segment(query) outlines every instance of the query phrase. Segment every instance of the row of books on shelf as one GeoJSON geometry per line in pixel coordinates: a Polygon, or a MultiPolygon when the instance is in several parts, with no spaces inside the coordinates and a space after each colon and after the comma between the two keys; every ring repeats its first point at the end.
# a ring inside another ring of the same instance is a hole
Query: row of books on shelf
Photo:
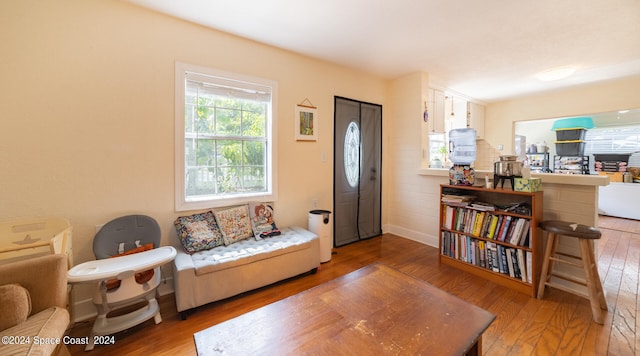
{"type": "Polygon", "coordinates": [[[444,217],[443,226],[446,229],[459,231],[471,235],[508,243],[520,246],[530,246],[530,219],[517,217],[510,215],[496,214],[489,211],[483,211],[470,208],[451,206],[446,206],[444,217]]]}
{"type": "Polygon", "coordinates": [[[532,270],[531,262],[532,256],[531,252],[516,248],[505,246],[488,241],[481,240],[465,235],[447,231],[442,231],[441,254],[483,268],[515,278],[520,279],[524,282],[531,283],[531,268],[532,270]]]}

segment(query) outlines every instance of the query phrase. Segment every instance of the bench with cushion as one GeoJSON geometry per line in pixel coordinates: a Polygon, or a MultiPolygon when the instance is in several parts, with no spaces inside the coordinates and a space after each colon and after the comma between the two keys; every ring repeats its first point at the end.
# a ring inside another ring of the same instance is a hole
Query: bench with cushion
{"type": "Polygon", "coordinates": [[[316,234],[299,227],[293,227],[278,229],[273,221],[273,210],[268,204],[256,203],[225,209],[206,212],[178,218],[174,223],[184,250],[179,250],[174,262],[173,275],[177,310],[185,320],[189,310],[205,304],[224,299],[292,277],[309,272],[315,272],[320,264],[319,240],[316,234]]]}

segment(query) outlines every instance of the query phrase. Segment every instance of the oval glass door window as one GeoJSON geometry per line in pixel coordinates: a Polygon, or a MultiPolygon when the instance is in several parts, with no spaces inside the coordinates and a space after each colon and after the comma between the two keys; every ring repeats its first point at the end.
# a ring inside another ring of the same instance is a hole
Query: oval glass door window
{"type": "Polygon", "coordinates": [[[351,122],[348,126],[345,134],[344,153],[344,167],[347,180],[351,187],[356,187],[359,181],[360,161],[360,131],[356,122],[351,122]]]}

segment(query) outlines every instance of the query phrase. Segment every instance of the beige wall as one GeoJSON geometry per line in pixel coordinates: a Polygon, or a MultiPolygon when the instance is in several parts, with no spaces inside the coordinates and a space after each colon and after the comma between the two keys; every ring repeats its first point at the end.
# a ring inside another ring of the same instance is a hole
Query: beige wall
{"type": "Polygon", "coordinates": [[[131,213],[147,214],[157,219],[162,227],[162,244],[178,245],[172,221],[181,214],[174,211],[174,63],[178,61],[276,80],[279,84],[277,121],[279,178],[279,198],[275,206],[279,225],[307,225],[307,213],[312,207],[312,199],[317,199],[319,208],[332,209],[332,185],[333,99],[335,95],[386,105],[387,81],[377,77],[218,32],[114,0],[102,1],[58,0],[53,1],[5,0],[0,3],[0,84],[0,221],[21,217],[63,216],[69,219],[74,229],[73,241],[77,263],[93,259],[91,244],[96,226],[116,217],[131,213]],[[307,98],[318,107],[320,121],[318,142],[295,142],[293,136],[294,106],[307,98]],[[323,154],[327,156],[327,162],[320,161],[323,154]]]}

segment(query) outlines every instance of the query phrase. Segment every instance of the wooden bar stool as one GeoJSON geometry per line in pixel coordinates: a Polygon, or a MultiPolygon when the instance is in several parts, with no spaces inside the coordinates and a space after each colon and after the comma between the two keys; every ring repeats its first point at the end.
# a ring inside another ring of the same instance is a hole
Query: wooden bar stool
{"type": "Polygon", "coordinates": [[[543,261],[541,276],[538,289],[537,298],[542,299],[544,295],[546,285],[588,298],[590,302],[593,316],[595,323],[604,324],[604,315],[603,310],[607,310],[606,302],[595,259],[594,246],[594,240],[601,239],[601,233],[598,229],[589,226],[562,221],[552,220],[540,222],[540,228],[548,233],[548,238],[543,261]],[[586,281],[574,277],[554,275],[559,278],[578,284],[585,285],[588,291],[588,295],[584,295],[561,284],[551,282],[554,262],[563,263],[585,269],[586,281]],[[556,252],[558,241],[558,235],[578,238],[580,245],[581,257],[564,254],[556,252]],[[583,263],[574,262],[567,259],[560,259],[560,255],[574,259],[583,263]]]}

